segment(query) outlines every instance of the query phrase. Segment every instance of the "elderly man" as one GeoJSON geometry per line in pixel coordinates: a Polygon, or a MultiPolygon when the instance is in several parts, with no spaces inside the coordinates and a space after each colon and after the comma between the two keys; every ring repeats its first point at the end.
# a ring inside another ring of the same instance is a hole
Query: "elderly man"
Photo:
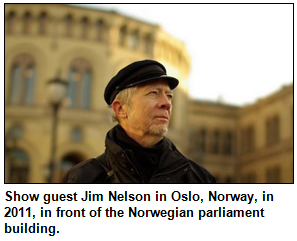
{"type": "Polygon", "coordinates": [[[207,170],[183,156],[171,141],[164,136],[167,132],[172,110],[173,89],[176,88],[179,82],[176,78],[167,76],[165,67],[159,62],[152,60],[143,60],[131,64],[119,71],[117,75],[112,78],[105,89],[104,97],[106,102],[113,110],[113,119],[119,123],[107,133],[106,140],[106,148],[105,153],[97,157],[78,164],[68,171],[63,181],[65,183],[214,183],[215,179],[207,170]]]}

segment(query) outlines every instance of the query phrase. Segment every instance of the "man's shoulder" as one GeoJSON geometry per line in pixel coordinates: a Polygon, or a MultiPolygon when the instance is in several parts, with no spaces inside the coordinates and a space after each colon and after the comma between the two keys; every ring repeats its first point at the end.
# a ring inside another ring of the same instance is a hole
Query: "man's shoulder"
{"type": "Polygon", "coordinates": [[[104,182],[106,175],[103,165],[105,165],[105,154],[103,154],[95,158],[91,158],[85,161],[81,162],[74,166],[68,171],[63,179],[62,183],[104,183],[104,182]]]}
{"type": "Polygon", "coordinates": [[[168,138],[164,138],[164,140],[168,143],[169,147],[169,150],[173,152],[170,153],[174,153],[174,154],[170,160],[175,159],[179,161],[175,164],[179,165],[181,160],[184,164],[185,163],[190,166],[190,171],[186,168],[187,172],[187,178],[188,178],[187,182],[192,183],[216,183],[216,179],[214,177],[208,170],[197,163],[189,159],[182,154],[176,147],[173,142],[171,142],[168,138]]]}
{"type": "Polygon", "coordinates": [[[193,171],[200,180],[198,180],[202,183],[216,183],[216,180],[214,176],[205,168],[195,162],[188,159],[188,161],[193,171]]]}

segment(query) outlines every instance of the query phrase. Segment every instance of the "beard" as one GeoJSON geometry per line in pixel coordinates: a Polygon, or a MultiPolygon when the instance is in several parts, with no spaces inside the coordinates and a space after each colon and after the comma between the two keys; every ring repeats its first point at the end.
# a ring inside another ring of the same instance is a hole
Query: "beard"
{"type": "Polygon", "coordinates": [[[137,130],[139,130],[143,132],[148,135],[159,136],[163,136],[167,134],[168,130],[168,128],[166,124],[154,124],[149,126],[141,125],[136,124],[134,120],[133,122],[133,119],[129,119],[128,121],[128,125],[133,128],[137,130]]]}
{"type": "Polygon", "coordinates": [[[159,124],[152,124],[150,125],[146,120],[140,124],[137,124],[134,117],[135,117],[135,112],[134,114],[133,108],[130,108],[129,112],[128,125],[134,129],[139,130],[148,135],[157,136],[162,137],[166,135],[168,131],[168,127],[167,124],[163,123],[159,124]]]}
{"type": "Polygon", "coordinates": [[[161,124],[157,125],[153,125],[147,128],[147,134],[155,136],[163,136],[167,134],[168,130],[167,125],[165,124],[161,124]]]}

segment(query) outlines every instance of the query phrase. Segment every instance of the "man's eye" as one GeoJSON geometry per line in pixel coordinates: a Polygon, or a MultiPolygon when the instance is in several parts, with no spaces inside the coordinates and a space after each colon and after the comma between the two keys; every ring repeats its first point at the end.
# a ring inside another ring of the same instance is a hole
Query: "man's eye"
{"type": "Polygon", "coordinates": [[[173,95],[172,94],[168,94],[167,97],[167,98],[171,100],[172,98],[173,100],[173,95]]]}
{"type": "Polygon", "coordinates": [[[156,91],[152,91],[148,94],[157,95],[159,93],[156,91]]]}

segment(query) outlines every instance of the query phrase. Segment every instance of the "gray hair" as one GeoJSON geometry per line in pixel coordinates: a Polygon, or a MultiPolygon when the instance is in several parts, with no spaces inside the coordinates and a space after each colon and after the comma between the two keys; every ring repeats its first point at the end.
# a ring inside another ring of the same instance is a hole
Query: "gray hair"
{"type": "MultiPolygon", "coordinates": [[[[130,108],[131,102],[130,104],[130,100],[132,96],[135,92],[137,90],[137,86],[133,87],[132,87],[124,89],[117,94],[114,100],[119,100],[123,102],[121,103],[128,105],[130,108]]],[[[119,120],[117,116],[113,111],[112,114],[111,118],[113,122],[118,122],[119,124],[119,120]]],[[[112,105],[108,106],[111,107],[111,106],[112,105]]]]}

